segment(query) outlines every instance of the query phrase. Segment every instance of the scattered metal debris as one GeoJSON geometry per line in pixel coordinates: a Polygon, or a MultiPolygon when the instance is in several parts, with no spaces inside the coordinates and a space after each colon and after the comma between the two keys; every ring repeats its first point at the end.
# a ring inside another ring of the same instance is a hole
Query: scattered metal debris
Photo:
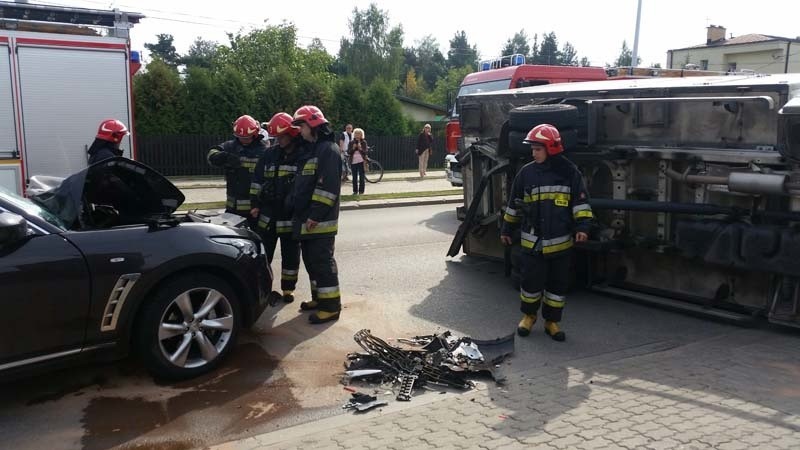
{"type": "Polygon", "coordinates": [[[397,342],[414,348],[404,348],[392,345],[371,334],[370,330],[364,329],[354,334],[354,340],[367,353],[352,353],[347,355],[346,371],[342,382],[347,385],[352,380],[357,378],[389,384],[399,384],[396,399],[400,401],[410,401],[413,395],[414,389],[429,385],[436,385],[460,389],[471,389],[475,384],[466,377],[479,372],[489,372],[497,383],[501,383],[506,379],[500,372],[499,363],[514,351],[514,334],[498,339],[487,341],[476,340],[467,337],[457,338],[448,331],[440,334],[413,337],[408,339],[397,339],[397,342]]]}
{"type": "Polygon", "coordinates": [[[376,397],[358,392],[351,393],[351,400],[341,407],[344,409],[353,409],[357,412],[364,412],[376,407],[389,405],[386,401],[379,401],[376,397]]]}

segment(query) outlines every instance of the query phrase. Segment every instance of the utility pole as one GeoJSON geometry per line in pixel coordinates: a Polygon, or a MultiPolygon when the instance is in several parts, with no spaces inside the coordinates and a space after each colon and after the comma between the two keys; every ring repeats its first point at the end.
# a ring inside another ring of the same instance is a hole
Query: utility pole
{"type": "Polygon", "coordinates": [[[636,68],[638,65],[638,46],[639,40],[640,22],[641,16],[642,0],[638,0],[638,5],[636,22],[634,43],[633,44],[633,48],[631,66],[636,68]]]}

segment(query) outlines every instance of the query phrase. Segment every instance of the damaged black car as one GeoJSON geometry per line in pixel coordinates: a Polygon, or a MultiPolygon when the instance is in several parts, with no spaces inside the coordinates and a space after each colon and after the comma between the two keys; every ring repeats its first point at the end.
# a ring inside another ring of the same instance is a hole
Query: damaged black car
{"type": "Polygon", "coordinates": [[[0,189],[0,304],[3,308],[0,324],[4,337],[0,343],[0,378],[15,378],[33,371],[80,361],[118,359],[135,350],[145,367],[157,377],[173,379],[191,378],[216,368],[233,348],[240,330],[253,324],[268,305],[272,276],[262,245],[257,235],[246,229],[217,224],[188,215],[174,214],[185,198],[171,182],[147,166],[121,157],[100,162],[64,179],[32,178],[26,199],[0,189]]]}

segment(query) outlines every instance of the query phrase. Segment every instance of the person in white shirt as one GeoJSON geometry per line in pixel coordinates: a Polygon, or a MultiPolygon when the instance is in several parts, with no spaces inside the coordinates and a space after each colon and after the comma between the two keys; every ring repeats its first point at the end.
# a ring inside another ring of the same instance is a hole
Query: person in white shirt
{"type": "Polygon", "coordinates": [[[364,194],[365,186],[365,164],[368,158],[368,146],[363,129],[357,127],[353,132],[353,137],[348,147],[347,153],[352,171],[353,195],[357,195],[364,194]]]}

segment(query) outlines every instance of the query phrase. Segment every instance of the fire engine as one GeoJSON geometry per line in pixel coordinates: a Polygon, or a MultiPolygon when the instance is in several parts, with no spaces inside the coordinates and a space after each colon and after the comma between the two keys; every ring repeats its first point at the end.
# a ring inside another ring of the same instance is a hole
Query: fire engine
{"type": "MultiPolygon", "coordinates": [[[[2,2],[0,8],[0,75],[0,186],[18,194],[24,193],[28,178],[34,175],[66,176],[82,169],[87,165],[86,149],[94,138],[99,123],[106,118],[120,119],[133,131],[132,75],[140,68],[138,53],[130,50],[129,29],[144,16],[136,13],[2,2]]],[[[121,146],[126,157],[136,158],[132,134],[124,139],[121,146]]]]}

